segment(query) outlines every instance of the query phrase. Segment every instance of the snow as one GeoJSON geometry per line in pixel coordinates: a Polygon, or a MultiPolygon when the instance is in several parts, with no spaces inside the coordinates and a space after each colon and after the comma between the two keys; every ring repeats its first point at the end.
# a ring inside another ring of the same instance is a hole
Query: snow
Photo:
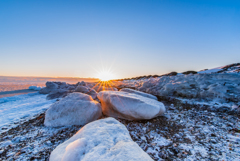
{"type": "Polygon", "coordinates": [[[79,130],[81,126],[70,126],[51,128],[53,127],[47,127],[43,125],[44,119],[44,112],[34,116],[27,120],[21,121],[16,123],[16,127],[11,128],[9,131],[3,132],[1,133],[0,142],[0,155],[2,160],[14,160],[18,161],[33,160],[49,160],[49,156],[52,150],[67,139],[69,138],[79,130]]]}
{"type": "Polygon", "coordinates": [[[197,72],[200,74],[205,74],[216,73],[222,70],[222,67],[219,67],[215,68],[202,71],[197,72]]]}
{"type": "Polygon", "coordinates": [[[36,93],[32,93],[21,95],[16,95],[18,96],[0,98],[0,119],[1,119],[0,123],[0,127],[1,127],[12,124],[13,123],[20,120],[22,118],[30,117],[43,111],[44,111],[49,108],[52,103],[56,101],[54,100],[46,100],[46,96],[44,95],[42,95],[37,92],[36,93]]]}
{"type": "Polygon", "coordinates": [[[129,88],[124,88],[119,91],[131,93],[143,96],[149,98],[157,100],[157,97],[150,94],[139,91],[134,90],[129,88]]]}
{"type": "Polygon", "coordinates": [[[163,104],[164,103],[159,102],[156,100],[132,93],[115,91],[103,91],[99,93],[98,93],[97,97],[101,102],[103,112],[105,115],[117,118],[121,118],[129,120],[138,120],[151,119],[158,116],[163,114],[165,112],[165,108],[163,104]]]}
{"type": "Polygon", "coordinates": [[[85,86],[81,86],[79,84],[75,90],[75,92],[79,92],[84,93],[89,95],[94,99],[98,98],[97,97],[97,92],[93,89],[89,88],[91,87],[85,86]]]}
{"type": "Polygon", "coordinates": [[[54,127],[58,126],[75,125],[84,125],[101,117],[102,116],[102,112],[100,104],[96,101],[93,100],[92,97],[86,94],[75,92],[76,93],[71,93],[66,96],[59,101],[53,104],[46,112],[45,121],[44,123],[46,126],[50,126],[54,127]]]}
{"type": "Polygon", "coordinates": [[[50,161],[60,161],[58,160],[67,161],[75,160],[88,161],[94,161],[98,160],[105,161],[121,161],[125,160],[138,161],[148,161],[152,160],[136,143],[132,141],[128,131],[125,126],[113,118],[107,118],[103,119],[89,123],[80,130],[72,137],[68,140],[61,144],[51,153],[50,157],[50,161]]]}
{"type": "Polygon", "coordinates": [[[159,146],[161,147],[168,146],[172,143],[172,142],[161,136],[160,137],[156,137],[154,141],[152,142],[155,143],[159,146]]]}
{"type": "Polygon", "coordinates": [[[240,98],[240,83],[239,85],[240,74],[236,73],[215,73],[213,74],[204,74],[186,75],[168,76],[164,76],[156,78],[151,78],[143,80],[131,80],[125,81],[127,80],[121,82],[121,86],[134,88],[140,91],[155,95],[156,96],[163,97],[167,99],[171,97],[179,99],[186,99],[197,102],[201,102],[208,103],[215,102],[218,104],[226,104],[224,103],[230,104],[227,106],[235,107],[236,111],[239,106],[240,98]]]}
{"type": "MultiPolygon", "coordinates": [[[[57,152],[64,160],[74,160],[79,157],[84,157],[85,160],[92,159],[99,160],[107,155],[109,161],[117,150],[119,156],[119,160],[127,160],[121,148],[127,148],[127,155],[133,155],[142,154],[143,150],[154,160],[184,160],[188,161],[193,160],[240,160],[240,143],[239,134],[240,125],[237,111],[240,109],[240,89],[239,78],[240,74],[236,73],[240,65],[229,68],[221,67],[224,70],[217,73],[212,69],[195,75],[191,74],[187,75],[179,74],[175,76],[166,76],[144,79],[119,81],[117,88],[130,87],[140,91],[155,95],[160,99],[164,97],[169,97],[165,105],[167,109],[165,115],[149,120],[135,121],[131,121],[119,119],[127,128],[132,138],[138,145],[132,142],[125,144],[115,144],[115,140],[121,130],[114,121],[97,123],[91,128],[87,130],[84,128],[95,122],[89,123],[74,136],[81,136],[72,140],[68,145],[60,144],[73,135],[81,126],[75,126],[55,127],[53,128],[44,126],[44,116],[37,117],[33,120],[29,120],[27,124],[18,123],[25,119],[32,119],[35,115],[43,112],[50,107],[54,100],[46,100],[46,96],[35,93],[10,97],[0,98],[0,130],[2,126],[0,142],[0,151],[1,159],[6,160],[48,160],[49,154],[57,145],[61,146],[64,145],[64,152],[57,152]],[[225,112],[217,112],[210,109],[221,109],[221,106],[235,112],[230,115],[225,112]],[[16,125],[15,130],[11,129],[3,133],[4,127],[11,127],[16,125]],[[110,152],[104,148],[106,146],[110,147],[110,152]],[[113,124],[108,126],[105,129],[105,124],[113,124]],[[179,104],[177,100],[181,101],[184,104],[179,104]],[[130,149],[133,145],[137,149],[130,149]],[[168,107],[168,103],[173,104],[168,107]],[[132,154],[132,150],[137,153],[132,154]]],[[[141,101],[145,99],[154,100],[135,94],[127,92],[123,96],[120,91],[113,100],[108,102],[120,105],[129,102],[131,105],[137,97],[141,101]],[[128,99],[120,100],[128,94],[128,99]]],[[[63,82],[59,87],[66,86],[63,82]]],[[[145,110],[145,115],[149,112],[145,110]]]]}
{"type": "Polygon", "coordinates": [[[30,91],[31,90],[35,90],[38,91],[42,89],[44,87],[38,86],[29,86],[30,91]]]}

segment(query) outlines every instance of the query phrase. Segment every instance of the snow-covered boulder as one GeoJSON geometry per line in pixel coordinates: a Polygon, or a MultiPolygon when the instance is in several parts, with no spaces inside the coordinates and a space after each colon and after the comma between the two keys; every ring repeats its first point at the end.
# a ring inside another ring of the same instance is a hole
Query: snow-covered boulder
{"type": "Polygon", "coordinates": [[[130,120],[138,120],[151,119],[158,116],[163,114],[165,111],[165,107],[163,103],[159,102],[156,100],[132,93],[115,91],[101,91],[103,92],[99,92],[97,96],[100,101],[101,101],[102,109],[103,113],[108,116],[130,120]]]}
{"type": "Polygon", "coordinates": [[[77,86],[77,89],[76,87],[75,92],[87,93],[89,90],[86,86],[77,86]]]}
{"type": "Polygon", "coordinates": [[[81,93],[70,93],[59,101],[50,106],[50,108],[46,111],[44,124],[47,126],[53,126],[51,127],[70,125],[84,125],[101,117],[102,113],[101,107],[99,103],[98,102],[93,100],[91,96],[81,93]]]}
{"type": "Polygon", "coordinates": [[[46,98],[49,100],[51,99],[60,98],[67,96],[68,93],[70,93],[69,90],[63,89],[56,89],[52,91],[51,91],[46,98]]]}
{"type": "Polygon", "coordinates": [[[50,156],[50,161],[94,161],[138,161],[153,161],[136,143],[132,141],[128,131],[125,126],[113,118],[107,118],[92,122],[86,125],[80,130],[72,137],[63,143],[56,147],[52,152],[50,156]]]}
{"type": "Polygon", "coordinates": [[[133,93],[139,95],[149,98],[153,99],[158,100],[157,97],[150,94],[139,91],[134,90],[129,88],[124,88],[119,91],[130,93],[133,93]]]}
{"type": "Polygon", "coordinates": [[[52,91],[56,91],[56,89],[51,89],[49,88],[45,87],[39,90],[40,95],[41,94],[48,94],[52,91]]]}
{"type": "Polygon", "coordinates": [[[68,84],[66,82],[62,82],[59,84],[59,88],[63,89],[67,89],[68,88],[68,84]]]}
{"type": "Polygon", "coordinates": [[[42,87],[38,86],[28,86],[30,87],[27,89],[32,90],[38,91],[42,89],[42,87]]]}
{"type": "Polygon", "coordinates": [[[75,90],[76,87],[73,85],[68,85],[67,90],[75,90]]]}
{"type": "Polygon", "coordinates": [[[91,96],[93,96],[91,97],[95,100],[97,97],[97,92],[93,89],[92,89],[87,86],[78,86],[75,91],[75,92],[79,92],[87,94],[91,96]]]}
{"type": "Polygon", "coordinates": [[[75,85],[80,86],[86,86],[86,83],[83,81],[79,82],[75,85]]]}
{"type": "Polygon", "coordinates": [[[46,87],[51,89],[55,89],[58,88],[58,84],[53,82],[46,82],[46,87]]]}
{"type": "Polygon", "coordinates": [[[58,88],[58,84],[54,82],[46,82],[46,87],[45,87],[41,89],[40,89],[39,93],[42,94],[49,94],[51,92],[56,92],[58,88]]]}

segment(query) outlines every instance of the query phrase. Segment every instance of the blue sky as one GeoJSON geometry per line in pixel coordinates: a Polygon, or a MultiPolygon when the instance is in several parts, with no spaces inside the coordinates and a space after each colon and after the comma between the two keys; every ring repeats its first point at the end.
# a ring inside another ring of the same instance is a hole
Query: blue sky
{"type": "Polygon", "coordinates": [[[162,74],[173,71],[182,72],[188,70],[199,70],[207,68],[211,68],[232,63],[240,62],[240,1],[222,0],[194,0],[188,1],[182,0],[130,0],[126,1],[122,0],[83,0],[75,1],[67,0],[63,1],[59,0],[24,0],[20,1],[6,0],[0,0],[0,75],[13,76],[55,76],[78,77],[96,77],[97,71],[110,70],[115,74],[116,78],[130,77],[153,74],[162,74]]]}

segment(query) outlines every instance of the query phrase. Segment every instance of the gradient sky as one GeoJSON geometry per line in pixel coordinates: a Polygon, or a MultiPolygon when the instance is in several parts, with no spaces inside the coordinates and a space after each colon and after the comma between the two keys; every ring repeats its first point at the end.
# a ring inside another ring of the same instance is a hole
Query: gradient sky
{"type": "Polygon", "coordinates": [[[55,76],[78,77],[95,77],[98,71],[111,69],[117,78],[130,77],[153,74],[162,74],[173,71],[182,72],[188,70],[198,70],[216,67],[233,63],[240,62],[240,1],[220,0],[145,0],[83,0],[75,1],[67,0],[63,1],[59,0],[0,0],[0,75],[11,76],[55,76]]]}

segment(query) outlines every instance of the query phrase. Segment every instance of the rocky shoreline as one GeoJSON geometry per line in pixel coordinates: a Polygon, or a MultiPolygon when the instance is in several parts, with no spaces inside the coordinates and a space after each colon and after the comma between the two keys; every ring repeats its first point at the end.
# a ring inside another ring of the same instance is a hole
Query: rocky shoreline
{"type": "Polygon", "coordinates": [[[34,159],[41,160],[48,160],[50,154],[53,149],[63,142],[68,139],[76,133],[81,127],[76,125],[74,126],[63,127],[53,128],[48,128],[44,126],[44,122],[45,112],[35,116],[29,120],[24,122],[20,122],[19,125],[5,132],[1,133],[0,143],[1,147],[0,154],[0,160],[36,160],[34,159]]]}
{"type": "MultiPolygon", "coordinates": [[[[112,148],[125,154],[123,147],[127,147],[131,144],[130,148],[135,147],[136,152],[144,156],[147,154],[154,160],[158,161],[163,160],[189,161],[196,160],[240,160],[240,126],[239,119],[240,113],[239,94],[238,90],[240,86],[238,82],[239,74],[199,74],[201,75],[176,76],[165,76],[158,78],[149,78],[141,80],[127,80],[110,82],[112,86],[99,83],[90,83],[80,82],[76,84],[67,84],[64,82],[47,82],[45,87],[38,92],[47,95],[47,99],[57,99],[57,101],[45,112],[35,116],[28,120],[24,121],[16,122],[12,128],[3,130],[0,134],[0,160],[49,160],[50,154],[54,153],[52,160],[58,160],[59,155],[55,154],[65,153],[63,157],[76,157],[71,151],[63,150],[84,145],[90,145],[90,149],[86,153],[96,151],[106,151],[102,147],[112,149],[112,148]],[[92,128],[98,131],[107,131],[111,133],[110,139],[104,132],[98,139],[98,135],[90,139],[87,133],[92,133],[92,128]],[[122,130],[114,132],[114,124],[118,125],[122,130]],[[118,148],[113,147],[120,141],[123,145],[118,148]],[[99,139],[108,140],[105,145],[101,140],[99,144],[99,139]],[[80,137],[77,140],[76,132],[80,137]],[[100,126],[101,123],[107,126],[100,126]],[[119,140],[115,143],[116,139],[121,139],[119,140]],[[116,118],[111,120],[110,117],[116,118]],[[79,130],[84,126],[83,130],[79,130]],[[114,145],[110,144],[114,141],[114,145]],[[67,145],[65,144],[68,139],[67,145]]],[[[101,153],[100,157],[108,157],[114,155],[113,150],[108,153],[101,153]]],[[[134,158],[139,155],[128,153],[126,157],[134,158]]],[[[85,149],[80,156],[85,157],[85,149]]],[[[79,151],[80,148],[74,149],[79,151]]]]}
{"type": "MultiPolygon", "coordinates": [[[[128,121],[121,119],[117,119],[126,126],[132,138],[144,151],[148,153],[151,158],[155,160],[198,160],[221,160],[219,159],[228,160],[240,159],[239,151],[240,151],[239,129],[240,125],[238,117],[218,112],[210,112],[202,110],[192,109],[183,106],[181,107],[175,107],[172,105],[166,105],[168,110],[165,115],[150,120],[142,121],[128,121]]],[[[48,160],[52,150],[75,134],[82,126],[73,126],[53,128],[44,127],[44,113],[43,113],[1,134],[1,147],[5,144],[3,149],[2,147],[0,151],[1,160],[48,160]]]]}

